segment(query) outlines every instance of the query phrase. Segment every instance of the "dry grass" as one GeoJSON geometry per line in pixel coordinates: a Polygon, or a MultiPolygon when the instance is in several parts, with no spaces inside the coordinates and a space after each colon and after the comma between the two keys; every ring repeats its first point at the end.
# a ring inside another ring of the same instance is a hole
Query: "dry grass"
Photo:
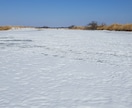
{"type": "Polygon", "coordinates": [[[99,26],[98,25],[97,30],[104,30],[106,26],[99,26]]]}
{"type": "MultiPolygon", "coordinates": [[[[117,31],[132,31],[132,24],[123,24],[125,25],[119,24],[114,24],[107,26],[105,25],[97,26],[97,30],[104,30],[117,31]]],[[[90,30],[92,29],[88,26],[72,26],[70,27],[69,28],[69,29],[82,30],[90,30]]]]}
{"type": "Polygon", "coordinates": [[[97,30],[109,30],[114,31],[112,30],[117,31],[132,31],[132,24],[127,24],[123,25],[119,24],[113,24],[109,26],[98,26],[97,30]]]}
{"type": "Polygon", "coordinates": [[[132,31],[132,24],[127,24],[123,26],[123,29],[126,31],[132,31]]]}
{"type": "Polygon", "coordinates": [[[0,30],[9,30],[13,27],[10,26],[0,26],[0,30]]]}

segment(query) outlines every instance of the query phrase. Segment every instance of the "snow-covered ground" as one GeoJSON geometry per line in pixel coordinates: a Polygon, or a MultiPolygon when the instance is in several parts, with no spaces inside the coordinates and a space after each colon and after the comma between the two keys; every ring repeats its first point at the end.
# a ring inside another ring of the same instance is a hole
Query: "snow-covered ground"
{"type": "Polygon", "coordinates": [[[103,31],[92,31],[70,30],[58,30],[52,29],[40,30],[30,29],[22,30],[18,30],[0,31],[0,108],[131,108],[132,106],[132,32],[125,32],[103,31]]]}

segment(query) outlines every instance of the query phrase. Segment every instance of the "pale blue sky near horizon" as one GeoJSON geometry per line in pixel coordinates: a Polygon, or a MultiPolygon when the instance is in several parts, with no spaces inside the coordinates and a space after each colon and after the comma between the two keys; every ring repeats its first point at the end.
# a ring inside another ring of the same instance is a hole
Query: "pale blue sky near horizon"
{"type": "Polygon", "coordinates": [[[86,25],[92,21],[96,21],[100,23],[104,23],[108,24],[117,23],[123,24],[128,23],[132,23],[132,11],[131,13],[132,7],[132,0],[0,0],[0,25],[14,25],[33,26],[48,26],[52,27],[76,25],[86,25]]]}

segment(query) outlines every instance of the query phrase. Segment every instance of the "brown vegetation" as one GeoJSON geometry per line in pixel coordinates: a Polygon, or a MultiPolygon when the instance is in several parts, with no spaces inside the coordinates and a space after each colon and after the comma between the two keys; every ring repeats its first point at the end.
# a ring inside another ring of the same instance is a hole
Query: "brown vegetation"
{"type": "Polygon", "coordinates": [[[0,26],[0,30],[9,30],[13,27],[10,26],[0,26]]]}
{"type": "Polygon", "coordinates": [[[114,31],[112,30],[117,31],[132,31],[132,24],[127,24],[123,25],[119,24],[113,24],[109,26],[104,26],[106,25],[102,26],[98,26],[97,29],[98,30],[109,30],[114,31]]]}
{"type": "Polygon", "coordinates": [[[117,31],[132,31],[132,24],[113,24],[108,26],[104,23],[103,23],[99,25],[96,21],[92,21],[91,23],[87,24],[87,26],[74,26],[74,25],[67,27],[70,29],[84,30],[104,30],[117,31]]]}

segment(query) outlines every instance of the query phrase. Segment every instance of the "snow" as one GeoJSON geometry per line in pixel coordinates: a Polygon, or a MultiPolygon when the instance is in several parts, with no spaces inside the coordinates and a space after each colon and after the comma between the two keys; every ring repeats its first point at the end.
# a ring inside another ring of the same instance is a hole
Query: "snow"
{"type": "Polygon", "coordinates": [[[46,29],[42,30],[32,29],[17,29],[19,30],[0,31],[0,108],[130,108],[132,105],[132,39],[132,32],[126,32],[104,31],[92,31],[56,29],[46,29]]]}

